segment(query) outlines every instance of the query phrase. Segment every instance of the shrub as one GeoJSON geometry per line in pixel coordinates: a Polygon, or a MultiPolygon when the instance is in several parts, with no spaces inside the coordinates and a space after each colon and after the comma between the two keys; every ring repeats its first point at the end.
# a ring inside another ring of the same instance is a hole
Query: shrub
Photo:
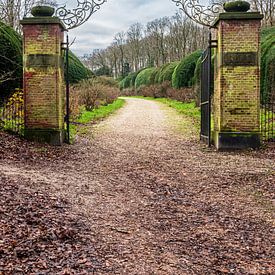
{"type": "Polygon", "coordinates": [[[172,88],[170,87],[167,91],[167,97],[171,99],[174,99],[178,101],[187,103],[190,102],[194,101],[194,100],[196,96],[194,89],[192,87],[190,88],[184,88],[178,89],[172,88]]]}
{"type": "Polygon", "coordinates": [[[136,77],[138,74],[138,72],[134,72],[130,73],[124,78],[123,83],[123,87],[121,88],[125,89],[129,88],[133,86],[134,86],[135,81],[136,77]]]}
{"type": "Polygon", "coordinates": [[[262,67],[261,74],[261,97],[262,103],[267,100],[268,95],[270,95],[275,94],[274,88],[275,86],[275,65],[274,67],[275,61],[275,27],[271,27],[273,28],[267,28],[262,31],[261,36],[262,34],[261,47],[261,69],[262,67]]]}
{"type": "Polygon", "coordinates": [[[0,23],[0,92],[1,90],[0,99],[0,103],[2,102],[11,95],[15,88],[22,87],[22,40],[20,35],[10,27],[1,22],[0,23]]]}
{"type": "Polygon", "coordinates": [[[142,86],[146,86],[150,85],[152,80],[151,77],[152,73],[154,72],[155,68],[149,68],[142,70],[137,76],[135,80],[135,88],[138,88],[142,86]]]}
{"type": "Polygon", "coordinates": [[[167,63],[158,68],[157,72],[155,76],[155,84],[160,84],[164,81],[162,81],[163,73],[165,70],[169,65],[169,63],[167,63]]]}
{"type": "Polygon", "coordinates": [[[100,77],[95,77],[94,80],[95,83],[98,83],[103,85],[106,86],[118,88],[119,86],[119,85],[118,81],[113,78],[114,77],[102,76],[98,76],[100,77]]]}
{"type": "Polygon", "coordinates": [[[160,77],[160,83],[167,81],[172,81],[172,76],[175,69],[178,65],[179,63],[178,61],[174,61],[176,62],[168,63],[162,71],[160,77]]]}
{"type": "Polygon", "coordinates": [[[79,91],[77,87],[76,86],[72,86],[70,89],[70,98],[69,105],[70,115],[72,119],[74,119],[78,118],[81,112],[80,104],[80,100],[79,91]]]}
{"type": "Polygon", "coordinates": [[[76,95],[75,98],[79,97],[78,98],[78,104],[80,105],[84,105],[86,109],[86,110],[90,111],[102,105],[110,104],[111,103],[119,96],[119,92],[118,88],[106,85],[104,85],[101,83],[97,81],[97,77],[92,79],[82,81],[78,84],[74,86],[73,91],[76,95]]]}
{"type": "Polygon", "coordinates": [[[191,85],[191,81],[194,75],[194,73],[197,61],[203,52],[200,50],[198,50],[185,57],[178,65],[175,69],[172,76],[172,86],[175,88],[190,87],[191,85]]]}
{"type": "Polygon", "coordinates": [[[77,58],[77,56],[70,51],[69,52],[69,79],[70,83],[77,83],[82,80],[85,79],[87,79],[93,76],[93,74],[89,69],[85,67],[81,61],[77,58]]]}

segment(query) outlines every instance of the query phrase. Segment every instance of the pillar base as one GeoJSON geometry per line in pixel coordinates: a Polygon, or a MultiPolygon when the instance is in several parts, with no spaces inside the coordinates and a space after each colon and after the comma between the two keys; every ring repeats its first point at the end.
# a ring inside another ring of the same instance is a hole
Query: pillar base
{"type": "Polygon", "coordinates": [[[254,148],[255,149],[260,147],[261,143],[260,133],[256,132],[218,132],[214,131],[212,136],[215,147],[219,150],[228,150],[243,149],[254,148]]]}
{"type": "Polygon", "coordinates": [[[64,140],[64,132],[63,130],[49,129],[25,129],[24,132],[24,136],[27,140],[45,143],[48,143],[52,145],[60,146],[63,144],[64,140]]]}

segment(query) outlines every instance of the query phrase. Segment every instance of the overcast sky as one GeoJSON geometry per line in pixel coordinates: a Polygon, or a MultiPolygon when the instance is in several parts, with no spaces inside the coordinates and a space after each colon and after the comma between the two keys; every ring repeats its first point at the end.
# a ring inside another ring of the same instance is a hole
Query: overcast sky
{"type": "MultiPolygon", "coordinates": [[[[107,2],[102,5],[100,10],[95,13],[88,21],[81,26],[75,29],[69,31],[70,40],[77,38],[71,48],[78,56],[91,53],[93,49],[104,48],[111,44],[112,41],[115,34],[121,31],[127,31],[130,25],[138,22],[144,24],[150,21],[161,17],[174,15],[178,9],[175,3],[170,0],[107,0],[107,2]]],[[[70,7],[74,1],[76,7],[77,0],[70,0],[70,7]]]]}

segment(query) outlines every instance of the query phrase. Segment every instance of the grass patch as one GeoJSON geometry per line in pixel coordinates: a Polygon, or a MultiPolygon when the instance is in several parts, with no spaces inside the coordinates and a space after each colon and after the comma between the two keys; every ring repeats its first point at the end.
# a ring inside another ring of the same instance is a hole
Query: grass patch
{"type": "MultiPolygon", "coordinates": [[[[112,103],[107,105],[101,106],[98,108],[91,111],[87,111],[87,110],[83,111],[79,118],[74,121],[77,123],[84,124],[91,123],[95,122],[107,117],[122,107],[124,106],[125,100],[119,98],[112,103]]],[[[70,139],[73,141],[78,133],[82,134],[86,134],[88,133],[88,129],[85,125],[81,127],[71,123],[70,128],[70,139]]]]}

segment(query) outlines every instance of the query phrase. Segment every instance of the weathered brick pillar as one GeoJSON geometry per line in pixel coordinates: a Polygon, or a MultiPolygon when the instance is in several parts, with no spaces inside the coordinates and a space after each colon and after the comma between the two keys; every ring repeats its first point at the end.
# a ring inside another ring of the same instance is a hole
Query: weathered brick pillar
{"type": "Polygon", "coordinates": [[[214,103],[214,130],[213,137],[215,146],[219,149],[230,149],[255,148],[260,146],[260,87],[259,83],[260,79],[259,68],[259,54],[260,30],[262,15],[256,12],[227,12],[220,14],[215,24],[218,43],[218,47],[216,51],[214,103]]]}
{"type": "Polygon", "coordinates": [[[23,26],[24,43],[23,48],[24,91],[25,109],[25,136],[27,139],[44,142],[56,145],[61,145],[64,138],[64,93],[63,60],[61,48],[61,44],[63,40],[64,27],[59,19],[55,17],[50,17],[35,17],[25,18],[20,22],[23,26]]]}

